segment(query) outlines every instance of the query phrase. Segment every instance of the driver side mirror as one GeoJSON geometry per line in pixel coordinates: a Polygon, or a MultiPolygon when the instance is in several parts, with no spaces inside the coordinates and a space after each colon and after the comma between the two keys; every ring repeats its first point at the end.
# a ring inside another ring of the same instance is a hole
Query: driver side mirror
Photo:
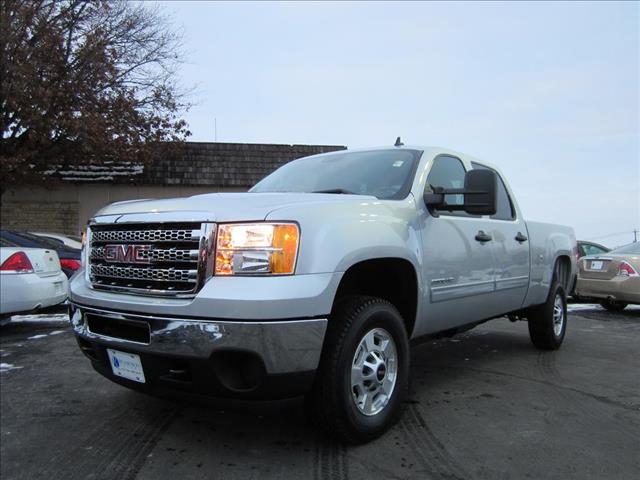
{"type": "Polygon", "coordinates": [[[465,173],[464,182],[464,188],[460,189],[447,189],[437,186],[433,187],[433,192],[424,194],[424,200],[427,207],[432,215],[437,216],[437,210],[454,211],[464,211],[471,215],[494,215],[497,210],[497,175],[494,171],[486,169],[480,169],[476,170],[471,170],[465,173]],[[445,202],[445,195],[460,195],[461,193],[464,197],[464,201],[462,205],[450,205],[445,202]]]}

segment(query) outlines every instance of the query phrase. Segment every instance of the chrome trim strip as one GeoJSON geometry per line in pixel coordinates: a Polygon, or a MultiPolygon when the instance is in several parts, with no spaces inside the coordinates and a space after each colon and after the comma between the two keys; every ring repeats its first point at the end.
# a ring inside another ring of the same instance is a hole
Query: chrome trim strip
{"type": "Polygon", "coordinates": [[[101,315],[125,320],[131,317],[135,317],[134,320],[139,319],[147,321],[157,320],[170,321],[180,321],[191,322],[208,323],[243,324],[249,325],[260,324],[287,324],[295,322],[299,323],[310,322],[314,322],[318,320],[327,320],[325,319],[312,318],[272,320],[265,321],[255,320],[227,320],[199,318],[191,318],[169,317],[153,314],[146,314],[123,312],[114,311],[96,307],[91,307],[83,305],[70,301],[69,303],[81,311],[96,312],[101,315]]]}
{"type": "Polygon", "coordinates": [[[434,286],[438,285],[439,286],[443,286],[449,284],[454,281],[455,281],[455,277],[443,277],[445,278],[441,278],[433,279],[431,281],[431,285],[434,286]]]}
{"type": "Polygon", "coordinates": [[[529,276],[518,276],[516,277],[512,277],[496,279],[496,290],[505,290],[517,288],[527,287],[529,283],[529,276]]]}
{"type": "Polygon", "coordinates": [[[493,279],[479,282],[471,282],[449,285],[430,287],[430,293],[432,303],[482,294],[490,293],[495,291],[495,283],[493,279]]]}

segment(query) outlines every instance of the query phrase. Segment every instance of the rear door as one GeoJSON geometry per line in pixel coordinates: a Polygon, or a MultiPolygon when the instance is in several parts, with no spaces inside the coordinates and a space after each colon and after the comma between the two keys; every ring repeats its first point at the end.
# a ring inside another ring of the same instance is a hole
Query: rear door
{"type": "MultiPolygon", "coordinates": [[[[524,220],[518,216],[515,206],[499,173],[495,172],[498,180],[497,203],[497,211],[489,220],[490,225],[489,229],[492,240],[491,244],[494,252],[496,265],[495,276],[495,292],[494,299],[500,307],[498,314],[507,313],[521,308],[527,293],[530,277],[530,257],[528,233],[524,220]]],[[[472,165],[474,169],[491,169],[474,161],[472,165]]]]}

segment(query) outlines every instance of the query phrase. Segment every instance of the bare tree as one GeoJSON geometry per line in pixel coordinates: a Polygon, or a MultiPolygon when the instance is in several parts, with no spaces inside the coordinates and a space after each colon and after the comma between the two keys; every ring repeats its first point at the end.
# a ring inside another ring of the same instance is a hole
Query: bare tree
{"type": "Polygon", "coordinates": [[[146,163],[157,156],[166,142],[181,142],[190,134],[181,115],[188,107],[184,93],[177,84],[176,71],[181,62],[180,36],[158,9],[141,3],[129,3],[123,0],[95,1],[73,0],[0,0],[0,63],[1,73],[0,96],[2,137],[0,141],[0,184],[3,191],[9,186],[41,179],[44,172],[110,160],[146,163]]]}

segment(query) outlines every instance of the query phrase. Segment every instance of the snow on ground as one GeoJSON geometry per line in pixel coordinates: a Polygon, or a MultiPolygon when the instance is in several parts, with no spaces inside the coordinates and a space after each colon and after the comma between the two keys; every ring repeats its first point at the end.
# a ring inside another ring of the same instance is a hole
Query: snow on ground
{"type": "Polygon", "coordinates": [[[57,330],[55,331],[50,332],[47,334],[38,334],[27,338],[27,340],[35,340],[45,338],[49,336],[52,336],[64,333],[66,332],[63,330],[57,330]]]}
{"type": "Polygon", "coordinates": [[[598,304],[568,304],[567,308],[569,312],[572,312],[584,310],[592,310],[597,309],[595,310],[602,309],[602,307],[598,304]]]}
{"type": "MultiPolygon", "coordinates": [[[[605,311],[605,309],[598,304],[568,304],[568,312],[577,312],[587,310],[598,310],[605,311]]],[[[636,310],[640,310],[640,305],[628,305],[625,310],[622,311],[623,314],[626,311],[636,310]]]]}
{"type": "Polygon", "coordinates": [[[11,317],[10,323],[65,323],[69,322],[69,317],[67,313],[61,313],[59,314],[47,314],[15,315],[11,317]]]}
{"type": "Polygon", "coordinates": [[[20,366],[16,366],[12,364],[4,363],[0,363],[0,372],[5,372],[10,370],[24,368],[20,366]]]}

